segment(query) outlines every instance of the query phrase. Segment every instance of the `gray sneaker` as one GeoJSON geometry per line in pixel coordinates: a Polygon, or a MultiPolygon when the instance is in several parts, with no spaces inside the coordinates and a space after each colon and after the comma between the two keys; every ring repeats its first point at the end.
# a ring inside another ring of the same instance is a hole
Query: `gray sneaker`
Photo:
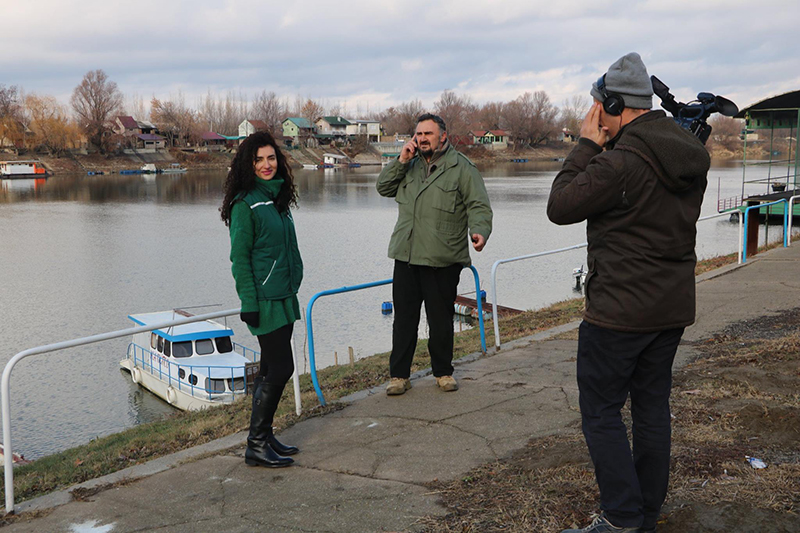
{"type": "Polygon", "coordinates": [[[585,528],[581,529],[572,529],[562,530],[562,533],[635,533],[639,532],[639,527],[617,527],[610,523],[603,513],[595,518],[591,524],[585,528]]]}

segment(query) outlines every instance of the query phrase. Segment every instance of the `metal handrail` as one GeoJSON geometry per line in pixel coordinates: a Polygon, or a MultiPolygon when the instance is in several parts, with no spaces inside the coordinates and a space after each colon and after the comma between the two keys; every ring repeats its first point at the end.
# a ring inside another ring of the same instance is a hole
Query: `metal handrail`
{"type": "Polygon", "coordinates": [[[580,244],[558,249],[536,253],[510,258],[497,260],[493,265],[491,273],[492,277],[492,310],[493,324],[495,335],[495,346],[498,351],[500,348],[500,339],[498,318],[497,309],[498,304],[496,274],[497,276],[497,269],[501,264],[550,255],[587,247],[588,243],[585,242],[580,244]]]}
{"type": "MultiPolygon", "coordinates": [[[[394,281],[391,279],[384,280],[322,291],[315,294],[309,301],[306,312],[306,325],[307,339],[309,350],[309,360],[310,372],[314,388],[321,405],[325,406],[326,402],[318,381],[316,366],[313,332],[312,312],[313,306],[318,298],[325,296],[355,291],[390,284],[394,281]]],[[[476,285],[476,300],[479,312],[478,312],[482,352],[486,353],[485,329],[484,324],[480,291],[480,281],[478,273],[475,267],[471,265],[468,268],[472,270],[476,285]]]]}
{"type": "Polygon", "coordinates": [[[2,419],[4,452],[5,510],[8,515],[14,512],[13,461],[11,431],[10,391],[10,383],[11,373],[15,365],[24,358],[31,356],[104,341],[159,329],[239,314],[241,310],[237,308],[147,325],[130,328],[31,348],[18,353],[7,362],[3,371],[0,395],[2,403],[2,419]]]}
{"type": "Polygon", "coordinates": [[[788,213],[787,230],[787,234],[785,241],[787,247],[791,245],[791,233],[793,212],[793,208],[794,200],[800,197],[800,195],[796,195],[788,198],[788,213]]]}
{"type": "MultiPolygon", "coordinates": [[[[783,230],[784,231],[783,242],[785,248],[787,245],[787,232],[788,211],[786,208],[789,204],[788,199],[781,199],[776,201],[767,203],[758,204],[746,207],[744,211],[744,221],[743,226],[744,235],[746,235],[747,228],[749,220],[749,212],[753,209],[759,209],[763,207],[768,207],[772,205],[781,204],[781,203],[785,204],[783,230]]],[[[746,255],[746,247],[743,242],[744,236],[742,236],[742,241],[740,245],[742,249],[742,259],[741,263],[746,263],[747,256],[746,255]]]]}
{"type": "MultiPolygon", "coordinates": [[[[495,346],[498,351],[501,347],[499,328],[498,314],[497,310],[498,306],[497,289],[497,269],[501,264],[551,255],[587,247],[589,243],[585,242],[579,244],[557,249],[510,258],[498,260],[492,265],[492,310],[493,324],[495,335],[495,346]]],[[[741,239],[743,224],[743,217],[739,217],[740,238],[739,239],[739,258],[738,262],[742,264],[742,250],[741,239]]],[[[717,214],[700,217],[697,222],[725,216],[730,216],[730,213],[717,213],[717,214]]]]}

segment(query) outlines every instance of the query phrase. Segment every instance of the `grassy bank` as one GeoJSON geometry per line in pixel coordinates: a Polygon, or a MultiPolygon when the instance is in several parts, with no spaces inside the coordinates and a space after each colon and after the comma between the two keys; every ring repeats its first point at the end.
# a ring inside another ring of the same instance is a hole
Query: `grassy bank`
{"type": "MultiPolygon", "coordinates": [[[[250,406],[248,400],[231,405],[226,405],[198,412],[178,413],[156,422],[140,425],[119,433],[96,439],[84,445],[42,458],[30,464],[15,469],[15,500],[19,502],[110,473],[159,457],[247,429],[249,421],[250,406]]],[[[359,360],[352,366],[346,365],[331,367],[319,371],[318,376],[327,400],[333,402],[354,392],[379,385],[388,380],[388,352],[359,360]]],[[[582,313],[583,301],[579,298],[558,303],[546,308],[528,312],[500,321],[501,335],[505,342],[578,319],[582,313]]],[[[292,387],[288,387],[276,417],[275,426],[282,429],[306,418],[320,415],[337,407],[320,408],[308,374],[300,377],[304,414],[298,418],[293,411],[292,387]]],[[[480,332],[474,329],[455,335],[454,358],[480,351],[480,332]]],[[[411,372],[430,367],[426,341],[420,341],[411,372]]],[[[698,268],[703,270],[705,264],[712,264],[716,267],[737,260],[734,254],[725,258],[701,262],[698,268]]],[[[486,325],[487,345],[491,346],[494,341],[492,326],[486,325]]]]}
{"type": "MultiPolygon", "coordinates": [[[[657,530],[663,533],[693,531],[797,531],[800,502],[800,453],[797,448],[800,431],[800,308],[782,314],[739,323],[696,345],[702,357],[675,373],[671,406],[674,419],[670,488],[657,530]],[[764,460],[768,467],[757,471],[746,460],[746,455],[764,460]]],[[[532,440],[510,458],[478,467],[459,480],[430,486],[450,512],[443,518],[433,517],[422,521],[427,532],[554,531],[586,524],[590,512],[599,512],[597,506],[599,498],[591,462],[578,424],[564,434],[532,440]]],[[[622,413],[630,428],[628,408],[622,413]]]]}

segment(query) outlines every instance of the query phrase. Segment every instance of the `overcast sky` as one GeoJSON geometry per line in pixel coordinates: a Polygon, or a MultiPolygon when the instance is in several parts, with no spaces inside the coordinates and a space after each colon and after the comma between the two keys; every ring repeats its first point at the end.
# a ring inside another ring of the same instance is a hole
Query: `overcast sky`
{"type": "Polygon", "coordinates": [[[793,0],[647,0],[640,1],[480,0],[294,0],[142,0],[123,2],[104,0],[2,0],[3,30],[0,34],[0,84],[22,86],[26,92],[54,95],[65,103],[87,70],[103,69],[128,98],[167,98],[182,91],[188,105],[194,105],[208,92],[223,95],[230,91],[250,97],[265,89],[293,101],[296,94],[343,106],[349,117],[417,98],[430,107],[445,88],[468,95],[477,103],[512,100],[526,91],[545,90],[557,106],[572,95],[587,95],[590,86],[617,58],[632,50],[641,53],[650,74],[657,75],[680,101],[691,100],[701,90],[729,97],[742,107],[775,94],[800,89],[799,1],[793,0]]]}

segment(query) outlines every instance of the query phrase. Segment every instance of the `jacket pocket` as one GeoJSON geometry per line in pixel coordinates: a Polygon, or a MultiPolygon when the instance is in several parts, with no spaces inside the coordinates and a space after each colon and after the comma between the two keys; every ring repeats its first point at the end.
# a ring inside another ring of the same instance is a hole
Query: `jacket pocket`
{"type": "Polygon", "coordinates": [[[277,265],[277,260],[273,260],[273,263],[268,272],[266,276],[261,283],[262,286],[264,286],[270,278],[272,275],[275,269],[276,263],[277,265]]]}
{"type": "Polygon", "coordinates": [[[395,196],[395,201],[399,204],[405,204],[409,202],[408,181],[404,179],[404,182],[398,187],[397,192],[395,196]]]}
{"type": "Polygon", "coordinates": [[[431,204],[434,208],[450,213],[454,213],[456,204],[458,184],[454,182],[439,180],[434,184],[432,192],[433,196],[431,204]]]}

